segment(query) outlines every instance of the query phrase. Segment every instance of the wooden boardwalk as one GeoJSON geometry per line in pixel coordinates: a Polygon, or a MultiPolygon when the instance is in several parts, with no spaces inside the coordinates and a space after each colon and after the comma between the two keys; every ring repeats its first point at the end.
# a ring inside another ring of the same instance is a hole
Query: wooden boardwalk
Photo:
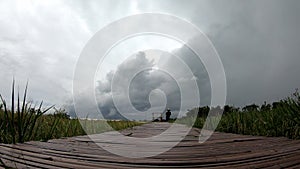
{"type": "MultiPolygon", "coordinates": [[[[0,159],[7,167],[18,168],[300,168],[300,140],[290,140],[286,138],[279,138],[248,136],[215,132],[211,138],[206,142],[201,145],[198,141],[198,137],[200,130],[193,128],[189,134],[178,144],[172,149],[157,156],[144,158],[127,158],[110,153],[99,147],[87,136],[83,136],[61,139],[51,140],[47,142],[28,142],[23,144],[11,145],[0,144],[0,159]]],[[[166,123],[151,123],[122,131],[122,133],[130,137],[149,137],[160,133],[168,128],[170,124],[166,123]]]]}

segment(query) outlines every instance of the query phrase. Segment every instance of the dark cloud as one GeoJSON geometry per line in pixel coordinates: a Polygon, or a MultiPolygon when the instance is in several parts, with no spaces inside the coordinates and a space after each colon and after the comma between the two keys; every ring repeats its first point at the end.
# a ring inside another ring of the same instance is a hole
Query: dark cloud
{"type": "MultiPolygon", "coordinates": [[[[174,50],[173,54],[179,57],[187,66],[195,77],[197,83],[200,96],[200,101],[199,105],[210,105],[211,95],[211,86],[209,76],[207,72],[205,67],[202,62],[200,56],[197,56],[192,50],[185,46],[182,46],[184,47],[174,50]]],[[[171,58],[168,62],[170,62],[168,64],[172,69],[173,67],[172,71],[178,71],[177,67],[173,65],[174,59],[171,58]]],[[[181,75],[182,77],[186,76],[186,72],[182,72],[181,75]]]]}
{"type": "MultiPolygon", "coordinates": [[[[207,33],[218,51],[223,62],[227,78],[228,90],[227,103],[240,106],[254,102],[260,104],[264,101],[269,102],[283,98],[292,93],[294,89],[300,86],[300,79],[296,78],[299,71],[297,65],[300,61],[299,55],[300,51],[296,46],[300,44],[300,35],[297,33],[300,27],[300,22],[297,16],[296,12],[299,8],[299,1],[249,1],[241,3],[234,1],[229,1],[234,3],[222,3],[222,5],[218,2],[212,1],[211,6],[215,7],[215,14],[208,17],[215,18],[208,24],[207,33]]],[[[192,21],[199,22],[199,17],[193,17],[192,21]]]]}
{"type": "Polygon", "coordinates": [[[262,1],[258,0],[244,1],[242,2],[238,0],[220,1],[216,0],[204,1],[192,0],[188,3],[174,0],[170,1],[166,0],[151,7],[145,7],[143,2],[139,4],[142,9],[155,10],[155,7],[159,7],[168,13],[184,18],[190,21],[202,30],[210,39],[214,45],[220,56],[224,66],[227,79],[228,94],[226,103],[241,106],[254,102],[260,104],[264,101],[271,102],[287,96],[300,86],[300,80],[298,77],[300,59],[299,54],[300,34],[298,33],[300,29],[299,11],[300,1],[294,0],[285,1],[275,0],[268,0],[262,1]]]}
{"type": "MultiPolygon", "coordinates": [[[[61,1],[33,2],[25,1],[19,2],[13,1],[0,1],[0,62],[1,94],[8,97],[11,86],[10,81],[14,75],[21,87],[29,79],[29,90],[31,97],[37,100],[44,100],[48,103],[60,105],[66,100],[71,98],[72,77],[76,62],[81,50],[92,35],[104,26],[113,21],[132,14],[147,12],[155,12],[166,13],[180,17],[189,21],[201,29],[210,39],[219,53],[225,69],[228,90],[227,103],[240,106],[251,103],[261,103],[265,100],[269,102],[280,99],[288,95],[300,86],[300,79],[298,75],[300,71],[299,64],[300,25],[299,14],[300,1],[296,0],[253,0],[249,1],[231,0],[225,1],[209,0],[205,1],[193,0],[185,2],[179,0],[127,1],[91,1],[84,3],[80,1],[61,1]]],[[[175,109],[179,109],[178,104],[179,96],[175,81],[180,81],[179,77],[173,79],[167,74],[153,70],[145,70],[132,79],[128,95],[134,108],[141,111],[147,111],[151,107],[159,107],[160,102],[175,109]],[[164,91],[165,96],[159,91],[164,91]]],[[[138,57],[127,61],[122,64],[113,72],[107,74],[107,82],[99,81],[98,86],[99,106],[107,115],[114,116],[118,113],[113,105],[111,94],[111,83],[113,76],[116,82],[115,91],[122,92],[135,69],[151,67],[155,63],[144,57],[138,57]]],[[[197,78],[201,99],[200,104],[205,105],[210,103],[210,82],[206,71],[200,60],[187,48],[183,47],[174,51],[173,54],[178,55],[188,66],[196,77],[191,77],[180,67],[180,61],[169,57],[161,58],[159,66],[177,74],[183,80],[197,78]]],[[[89,105],[84,102],[89,96],[82,96],[82,105],[89,105]]],[[[124,96],[120,95],[118,99],[122,100],[124,96]]]]}
{"type": "Polygon", "coordinates": [[[144,52],[139,52],[138,54],[131,57],[118,66],[116,70],[107,74],[105,82],[99,81],[97,89],[98,93],[98,101],[101,112],[106,118],[115,118],[120,116],[119,112],[124,115],[140,113],[129,117],[138,119],[145,118],[142,112],[150,114],[153,112],[147,112],[151,107],[156,108],[161,107],[160,111],[164,111],[167,107],[172,108],[172,110],[180,110],[180,91],[175,79],[173,79],[169,74],[152,68],[156,66],[156,65],[146,57],[144,52]],[[128,100],[127,104],[121,105],[120,104],[117,110],[113,99],[120,100],[124,103],[128,100]],[[166,105],[164,105],[164,97],[158,96],[162,93],[157,92],[157,90],[164,93],[166,101],[166,105]],[[152,94],[154,98],[151,102],[151,94],[152,94]],[[128,109],[131,105],[133,109],[128,109]],[[134,108],[136,112],[131,112],[134,108]]]}
{"type": "Polygon", "coordinates": [[[132,56],[117,67],[117,69],[107,74],[105,81],[98,81],[97,92],[98,101],[101,112],[106,118],[113,118],[120,117],[120,113],[124,115],[132,114],[139,119],[144,118],[143,112],[149,114],[154,113],[150,111],[157,110],[162,113],[166,108],[170,108],[172,111],[177,112],[181,110],[185,111],[192,107],[200,105],[210,105],[210,85],[209,78],[204,66],[198,56],[195,55],[190,49],[183,45],[183,47],[172,52],[173,54],[163,53],[158,57],[158,61],[151,60],[146,57],[147,53],[152,53],[145,51],[132,56]],[[193,100],[192,94],[197,92],[200,92],[200,102],[195,104],[193,100]],[[186,98],[184,104],[182,101],[182,92],[188,92],[183,94],[191,97],[186,98]],[[196,88],[192,88],[191,82],[196,81],[196,88]],[[114,101],[119,101],[121,101],[121,105],[116,106],[114,101]],[[188,90],[181,91],[180,89],[188,88],[188,90]],[[127,108],[131,106],[135,109],[127,108]],[[151,94],[153,97],[151,100],[151,94]]]}

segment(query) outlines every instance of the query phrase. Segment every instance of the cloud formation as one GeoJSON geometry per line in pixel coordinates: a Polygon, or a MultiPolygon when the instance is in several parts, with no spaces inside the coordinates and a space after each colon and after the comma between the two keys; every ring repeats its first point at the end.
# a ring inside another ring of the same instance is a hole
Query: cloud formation
{"type": "Polygon", "coordinates": [[[146,117],[150,118],[152,112],[148,112],[151,107],[153,111],[163,112],[168,107],[175,111],[180,109],[180,90],[175,80],[168,74],[157,69],[156,70],[156,65],[153,60],[149,60],[146,56],[145,52],[140,52],[130,57],[117,67],[117,70],[111,72],[106,75],[106,81],[98,81],[97,92],[98,103],[102,114],[107,118],[119,118],[120,112],[125,118],[138,119],[142,119],[146,117]]]}
{"type": "MultiPolygon", "coordinates": [[[[73,73],[78,56],[89,38],[96,32],[113,21],[129,15],[146,12],[153,12],[166,13],[180,17],[189,21],[203,31],[210,39],[219,53],[225,69],[228,89],[227,103],[242,106],[246,104],[269,102],[283,98],[293,92],[295,88],[300,86],[299,72],[300,34],[298,33],[300,29],[299,12],[300,1],[294,0],[287,1],[275,0],[255,0],[244,2],[237,0],[222,1],[209,0],[205,1],[193,0],[186,2],[171,0],[160,1],[156,0],[150,1],[113,1],[108,0],[98,1],[91,0],[87,2],[75,1],[54,0],[48,1],[5,0],[0,2],[0,76],[2,83],[0,83],[0,93],[8,98],[13,75],[22,89],[29,78],[29,97],[33,100],[43,100],[50,105],[55,104],[59,106],[63,104],[71,104],[72,92],[72,83],[73,73]]],[[[165,101],[168,106],[166,97],[170,99],[175,98],[172,102],[176,102],[177,98],[176,92],[177,88],[168,86],[168,81],[174,82],[169,76],[163,73],[151,70],[141,73],[133,79],[128,95],[134,107],[139,111],[147,110],[153,104],[165,101]],[[163,89],[167,95],[165,96],[155,88],[163,89]],[[141,81],[145,85],[140,85],[141,81]]],[[[158,67],[165,68],[185,78],[176,65],[176,60],[161,57],[161,61],[153,63],[147,58],[133,59],[121,65],[113,72],[107,75],[107,82],[99,82],[99,94],[103,94],[99,104],[105,112],[112,115],[117,113],[113,107],[103,106],[112,104],[109,94],[111,90],[109,80],[116,74],[115,80],[126,81],[126,75],[135,70],[134,66],[150,66],[159,63],[158,67]]],[[[184,60],[195,76],[186,78],[196,78],[201,96],[201,104],[205,105],[210,103],[210,87],[209,78],[201,61],[197,60],[193,53],[185,48],[181,48],[172,52],[184,60]]],[[[116,86],[116,92],[124,88],[120,82],[120,87],[116,86]]],[[[91,96],[82,96],[82,105],[86,97],[91,96]]],[[[157,41],[158,44],[165,45],[163,41],[157,41]]]]}

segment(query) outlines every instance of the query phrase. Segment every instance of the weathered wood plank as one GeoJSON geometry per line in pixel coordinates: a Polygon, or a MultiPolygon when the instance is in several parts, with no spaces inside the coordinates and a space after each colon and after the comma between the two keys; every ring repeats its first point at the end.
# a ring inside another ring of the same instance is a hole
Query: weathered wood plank
{"type": "MultiPolygon", "coordinates": [[[[256,136],[250,136],[215,132],[209,140],[202,144],[198,143],[200,130],[193,128],[185,138],[177,145],[170,150],[154,157],[142,158],[127,158],[112,154],[104,150],[95,143],[87,136],[81,136],[69,138],[51,140],[47,142],[28,142],[23,144],[9,145],[0,144],[0,157],[6,166],[17,168],[112,168],[203,168],[265,168],[269,167],[276,168],[281,168],[285,167],[296,168],[300,166],[300,140],[290,140],[286,138],[276,138],[256,136]]],[[[152,123],[121,131],[122,134],[142,138],[154,136],[163,132],[171,125],[168,123],[152,123]]],[[[114,140],[105,143],[102,139],[96,141],[110,146],[121,147],[124,145],[134,145],[138,146],[134,142],[114,140]]],[[[152,144],[164,144],[171,141],[179,133],[171,132],[167,135],[165,140],[159,142],[153,141],[152,144]]],[[[179,126],[178,132],[182,132],[182,126],[179,126]]],[[[147,149],[145,153],[156,150],[147,149]]],[[[109,132],[106,137],[110,138],[109,132]]]]}

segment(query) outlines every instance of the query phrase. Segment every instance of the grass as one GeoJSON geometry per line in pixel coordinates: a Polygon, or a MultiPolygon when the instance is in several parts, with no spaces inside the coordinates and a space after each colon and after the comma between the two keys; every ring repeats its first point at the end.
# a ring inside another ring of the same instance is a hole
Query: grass
{"type": "Polygon", "coordinates": [[[17,98],[17,102],[15,105],[15,83],[13,79],[12,87],[11,108],[9,109],[4,98],[0,94],[1,103],[0,118],[1,122],[0,127],[0,142],[6,143],[10,143],[23,142],[33,137],[34,131],[36,127],[37,120],[44,114],[54,106],[52,106],[42,110],[42,106],[43,102],[39,104],[38,108],[32,107],[32,103],[26,103],[27,90],[28,82],[26,85],[22,103],[20,100],[20,95],[18,90],[17,98]],[[16,105],[16,110],[14,109],[16,105]]]}
{"type": "MultiPolygon", "coordinates": [[[[271,105],[264,104],[260,107],[253,105],[247,106],[242,109],[227,106],[228,110],[224,110],[223,116],[217,115],[212,116],[208,121],[212,121],[212,122],[220,117],[221,119],[216,130],[221,132],[225,132],[241,134],[250,135],[268,136],[279,137],[286,137],[292,139],[300,139],[300,96],[297,90],[292,96],[282,100],[278,102],[274,102],[271,107],[271,105]]],[[[198,110],[198,116],[193,126],[202,129],[207,116],[203,116],[198,110]]],[[[186,117],[179,119],[179,123],[191,124],[192,115],[188,113],[186,117]]],[[[208,122],[208,125],[212,123],[208,122]]]]}
{"type": "Polygon", "coordinates": [[[102,120],[73,119],[70,119],[66,112],[62,109],[57,109],[53,106],[43,108],[43,101],[37,106],[33,106],[31,102],[26,102],[28,83],[26,85],[23,96],[21,102],[19,91],[17,93],[17,98],[15,98],[15,84],[14,79],[12,85],[11,102],[11,107],[8,107],[5,99],[0,95],[0,143],[21,143],[34,140],[39,141],[46,141],[50,139],[60,138],[65,137],[69,137],[81,135],[101,133],[112,129],[119,130],[131,127],[142,124],[142,123],[130,121],[107,121],[107,123],[102,120]],[[46,114],[51,108],[55,109],[55,114],[46,114]],[[108,122],[109,126],[107,124],[108,122]]]}
{"type": "Polygon", "coordinates": [[[287,137],[293,139],[300,139],[300,108],[299,101],[289,98],[288,99],[280,101],[280,105],[269,110],[260,110],[247,112],[243,112],[238,111],[231,113],[226,114],[222,119],[219,125],[217,130],[219,131],[235,133],[251,135],[274,136],[278,137],[279,136],[287,137]]]}
{"type": "MultiPolygon", "coordinates": [[[[0,143],[21,143],[34,140],[39,141],[46,141],[50,139],[100,133],[111,130],[119,130],[143,124],[142,123],[130,121],[107,121],[99,120],[77,119],[71,119],[63,109],[57,109],[53,106],[43,108],[43,102],[36,106],[30,102],[26,102],[28,83],[26,85],[22,99],[19,92],[15,93],[15,83],[14,80],[12,84],[11,103],[11,107],[8,107],[6,100],[0,95],[0,143]],[[45,114],[51,109],[55,110],[55,114],[45,114]]],[[[220,120],[216,131],[250,135],[273,136],[281,136],[293,139],[300,139],[300,96],[297,90],[292,96],[270,105],[265,103],[261,106],[253,105],[246,106],[242,109],[229,106],[225,106],[224,109],[217,108],[211,109],[213,112],[224,111],[223,116],[221,116],[216,113],[207,120],[207,115],[210,108],[208,107],[196,108],[189,112],[185,118],[178,119],[179,123],[191,124],[195,127],[202,128],[206,120],[208,121],[206,128],[210,128],[216,121],[220,120]],[[192,120],[195,115],[197,116],[195,123],[192,120]]]]}

